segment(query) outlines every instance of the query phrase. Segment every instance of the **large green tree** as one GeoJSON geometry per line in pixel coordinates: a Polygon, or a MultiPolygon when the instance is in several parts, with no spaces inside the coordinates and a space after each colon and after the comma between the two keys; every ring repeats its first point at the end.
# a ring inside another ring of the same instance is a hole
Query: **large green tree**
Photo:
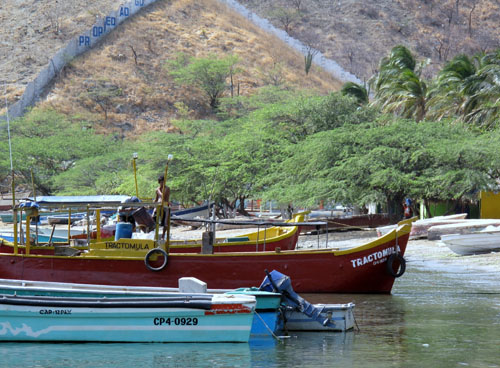
{"type": "MultiPolygon", "coordinates": [[[[71,169],[78,161],[87,157],[97,157],[107,150],[111,140],[103,136],[97,135],[91,130],[87,129],[88,124],[81,121],[73,121],[65,116],[52,110],[40,109],[34,109],[21,118],[11,122],[11,132],[14,170],[19,184],[27,184],[31,189],[31,173],[33,172],[35,186],[38,193],[45,194],[52,194],[56,188],[54,184],[54,178],[58,175],[71,169]]],[[[8,155],[2,155],[3,167],[8,159],[8,155]]]]}
{"type": "Polygon", "coordinates": [[[496,175],[491,175],[499,169],[494,158],[500,153],[495,140],[475,136],[472,132],[460,126],[427,122],[418,123],[407,120],[396,120],[382,125],[373,123],[348,125],[308,136],[300,146],[290,147],[290,158],[283,163],[281,175],[276,175],[273,185],[267,190],[270,196],[291,200],[309,205],[324,200],[328,200],[361,205],[371,202],[386,203],[390,212],[396,217],[401,217],[400,204],[406,196],[427,200],[459,199],[466,195],[488,187],[495,183],[496,175]]]}

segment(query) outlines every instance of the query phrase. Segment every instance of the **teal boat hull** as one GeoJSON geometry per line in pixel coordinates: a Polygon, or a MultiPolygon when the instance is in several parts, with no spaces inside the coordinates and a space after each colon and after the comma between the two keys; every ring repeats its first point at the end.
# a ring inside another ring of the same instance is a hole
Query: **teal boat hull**
{"type": "MultiPolygon", "coordinates": [[[[190,295],[176,291],[159,288],[111,287],[105,288],[99,285],[90,286],[88,285],[57,283],[40,283],[38,287],[36,282],[29,282],[29,286],[23,286],[22,281],[18,280],[0,280],[0,294],[15,294],[21,296],[64,297],[97,298],[101,297],[112,298],[170,296],[183,296],[190,295]]],[[[256,301],[256,305],[251,327],[251,338],[269,336],[280,333],[284,330],[283,318],[281,318],[280,308],[281,302],[281,294],[264,291],[260,291],[256,288],[241,288],[225,293],[227,294],[249,296],[255,297],[256,301]]]]}
{"type": "Polygon", "coordinates": [[[238,298],[232,299],[222,295],[196,302],[187,299],[183,302],[166,300],[170,298],[124,298],[119,300],[106,298],[53,298],[8,296],[2,295],[0,299],[0,341],[23,341],[46,342],[68,341],[83,342],[248,342],[249,338],[255,304],[255,298],[238,298]]]}

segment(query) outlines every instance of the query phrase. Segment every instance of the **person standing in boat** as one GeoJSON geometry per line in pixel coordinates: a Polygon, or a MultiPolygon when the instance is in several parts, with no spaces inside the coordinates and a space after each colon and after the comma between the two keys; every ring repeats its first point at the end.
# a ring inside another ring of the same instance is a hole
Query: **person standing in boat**
{"type": "MultiPolygon", "coordinates": [[[[154,203],[161,203],[162,201],[165,206],[163,212],[160,224],[163,226],[162,240],[165,238],[165,233],[167,228],[166,223],[167,213],[170,209],[169,196],[170,198],[170,189],[165,183],[164,175],[160,175],[158,178],[158,183],[159,185],[156,190],[154,203]]],[[[154,216],[155,222],[157,216],[156,211],[156,207],[154,216]]]]}

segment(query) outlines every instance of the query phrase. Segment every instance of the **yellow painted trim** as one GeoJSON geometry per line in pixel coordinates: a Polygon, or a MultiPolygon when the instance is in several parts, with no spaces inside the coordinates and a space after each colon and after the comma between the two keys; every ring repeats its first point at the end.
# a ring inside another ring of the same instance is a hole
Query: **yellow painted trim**
{"type": "MultiPolygon", "coordinates": [[[[255,257],[262,257],[271,255],[282,256],[312,254],[328,254],[338,256],[369,250],[382,244],[394,240],[397,234],[398,238],[408,234],[411,230],[411,225],[405,224],[375,240],[359,246],[346,250],[339,250],[335,248],[327,248],[311,250],[290,250],[280,251],[252,252],[223,252],[211,254],[187,253],[171,253],[168,257],[203,257],[207,258],[220,257],[232,257],[236,256],[255,257]]],[[[15,255],[11,253],[4,253],[0,255],[33,258],[44,258],[75,259],[81,258],[92,259],[129,260],[144,260],[143,256],[137,257],[121,256],[116,256],[116,250],[101,250],[96,253],[104,255],[100,255],[89,253],[83,253],[78,256],[69,256],[31,255],[23,255],[21,254],[15,255]],[[107,252],[111,255],[106,255],[107,252]]]]}

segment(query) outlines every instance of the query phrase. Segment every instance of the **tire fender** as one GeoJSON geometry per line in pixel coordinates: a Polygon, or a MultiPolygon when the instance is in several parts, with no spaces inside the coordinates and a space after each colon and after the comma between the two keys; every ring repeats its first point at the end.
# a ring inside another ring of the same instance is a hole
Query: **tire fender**
{"type": "Polygon", "coordinates": [[[396,254],[391,254],[387,260],[386,265],[387,270],[390,275],[396,278],[400,277],[401,276],[405,273],[406,267],[406,261],[402,255],[398,253],[394,253],[396,254]],[[398,271],[394,271],[393,266],[393,265],[396,260],[399,262],[400,266],[398,271]]]}
{"type": "Polygon", "coordinates": [[[150,250],[149,250],[144,259],[146,267],[151,271],[155,272],[160,271],[166,267],[168,259],[168,256],[166,251],[160,248],[154,248],[150,250]],[[160,266],[156,267],[151,266],[150,264],[150,260],[151,256],[156,253],[160,253],[161,256],[162,254],[164,258],[164,262],[160,266]]]}

